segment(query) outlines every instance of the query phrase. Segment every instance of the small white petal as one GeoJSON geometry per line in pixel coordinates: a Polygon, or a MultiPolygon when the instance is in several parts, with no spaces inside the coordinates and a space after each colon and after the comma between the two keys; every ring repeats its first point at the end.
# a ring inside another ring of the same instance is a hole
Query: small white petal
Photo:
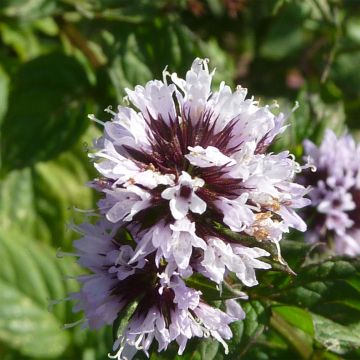
{"type": "Polygon", "coordinates": [[[185,156],[189,161],[192,165],[204,168],[214,166],[224,166],[222,165],[230,166],[235,165],[237,161],[221,153],[220,150],[213,146],[209,146],[206,148],[202,148],[201,146],[197,146],[193,147],[189,146],[190,153],[185,156]]]}

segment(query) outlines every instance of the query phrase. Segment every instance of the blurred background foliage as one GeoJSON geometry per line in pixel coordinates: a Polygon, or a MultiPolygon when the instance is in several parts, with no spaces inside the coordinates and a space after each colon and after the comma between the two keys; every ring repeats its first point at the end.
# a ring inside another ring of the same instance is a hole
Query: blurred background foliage
{"type": "MultiPolygon", "coordinates": [[[[270,103],[276,98],[289,115],[297,100],[301,106],[290,118],[291,126],[273,150],[289,149],[300,158],[302,154],[301,142],[306,136],[318,142],[325,127],[330,127],[339,133],[348,128],[356,135],[360,125],[360,2],[355,0],[67,0],[0,0],[0,123],[1,127],[0,216],[0,359],[77,359],[86,360],[105,359],[112,343],[111,328],[95,333],[81,330],[79,326],[63,331],[62,326],[77,321],[81,315],[73,314],[67,301],[51,306],[53,300],[66,298],[68,293],[78,288],[71,276],[81,273],[71,258],[56,259],[56,250],[71,251],[71,242],[76,236],[66,225],[79,222],[86,216],[75,209],[91,209],[96,201],[93,191],[83,185],[95,175],[87,156],[93,140],[102,131],[86,117],[91,112],[99,118],[106,119],[103,109],[123,102],[124,89],[162,76],[164,67],[183,75],[197,56],[210,58],[210,67],[216,67],[215,84],[223,80],[232,85],[240,84],[263,103],[270,103]]],[[[360,265],[358,260],[330,259],[320,264],[308,259],[309,247],[287,239],[283,246],[284,256],[300,275],[294,279],[277,271],[259,275],[262,285],[248,291],[252,301],[245,303],[247,319],[234,326],[235,337],[230,344],[230,354],[226,358],[215,342],[192,343],[183,359],[360,359],[360,265]]],[[[153,360],[178,358],[171,347],[168,353],[150,356],[153,360]]]]}

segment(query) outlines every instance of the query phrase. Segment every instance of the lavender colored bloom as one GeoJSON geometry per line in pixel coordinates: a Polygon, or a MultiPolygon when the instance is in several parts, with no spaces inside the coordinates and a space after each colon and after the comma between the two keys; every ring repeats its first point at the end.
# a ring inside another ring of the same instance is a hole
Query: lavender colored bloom
{"type": "Polygon", "coordinates": [[[307,238],[309,242],[323,241],[329,244],[337,254],[344,254],[352,256],[360,254],[360,146],[356,144],[353,138],[349,134],[338,138],[331,130],[327,130],[319,148],[307,139],[304,143],[305,155],[310,156],[317,169],[316,173],[304,172],[302,180],[305,184],[313,187],[310,196],[314,210],[308,209],[309,215],[313,220],[307,238]]]}
{"type": "Polygon", "coordinates": [[[306,225],[294,210],[308,204],[309,200],[304,198],[308,188],[293,182],[295,174],[301,171],[301,167],[287,151],[279,154],[266,153],[267,149],[277,135],[284,131],[285,114],[274,115],[269,106],[262,107],[252,99],[246,99],[247,91],[239,86],[234,93],[223,82],[217,91],[211,92],[212,73],[208,71],[207,60],[195,59],[184,80],[175,73],[164,72],[164,81],[155,80],[131,90],[126,89],[128,100],[135,108],[119,106],[116,112],[109,110],[113,120],[105,123],[90,117],[104,125],[104,136],[95,142],[94,165],[102,176],[90,184],[102,194],[96,214],[100,219],[95,225],[85,224],[74,228],[84,235],[74,243],[79,264],[89,270],[90,274],[79,277],[80,291],[69,296],[77,302],[73,310],[85,312],[85,324],[95,329],[113,323],[123,311],[133,305],[134,309],[127,326],[115,342],[113,359],[131,359],[138,349],[148,354],[152,341],[157,341],[159,351],[165,350],[171,342],[178,342],[180,354],[184,351],[187,341],[194,337],[212,337],[222,343],[227,352],[226,340],[231,338],[230,323],[244,318],[245,314],[236,299],[226,300],[224,308],[215,308],[209,305],[201,292],[188,286],[190,277],[197,275],[215,283],[220,290],[223,281],[232,274],[239,279],[240,284],[248,287],[257,285],[255,269],[270,269],[270,265],[261,258],[271,255],[262,248],[264,243],[273,242],[279,250],[279,242],[290,227],[305,231],[306,225]],[[233,238],[229,232],[239,233],[239,239],[250,238],[257,246],[251,247],[233,238]]]}
{"type": "MultiPolygon", "coordinates": [[[[308,192],[304,186],[293,184],[293,177],[302,169],[287,151],[279,154],[265,153],[275,136],[284,131],[284,114],[274,115],[269,106],[262,107],[252,99],[246,99],[247,90],[239,87],[233,92],[223,82],[217,91],[211,92],[212,73],[208,69],[207,60],[196,59],[183,80],[174,73],[164,72],[164,81],[151,81],[144,86],[136,86],[134,90],[126,89],[128,99],[136,109],[119,106],[117,113],[109,110],[113,117],[111,122],[105,123],[105,136],[96,142],[98,150],[94,155],[96,167],[103,177],[99,182],[108,184],[101,189],[95,182],[94,186],[105,194],[105,198],[99,202],[99,206],[108,220],[126,228],[137,229],[133,234],[138,240],[137,254],[156,252],[158,259],[175,263],[178,272],[191,274],[196,263],[206,269],[209,257],[217,257],[218,268],[202,272],[219,283],[231,269],[213,249],[214,238],[223,247],[234,248],[233,240],[220,233],[217,224],[260,241],[270,241],[278,244],[284,232],[288,232],[291,226],[303,232],[307,226],[293,209],[307,205],[309,200],[302,197],[308,192]]],[[[268,265],[256,259],[260,252],[255,249],[240,261],[244,266],[235,272],[241,281],[256,268],[268,268],[268,265]]],[[[260,256],[270,255],[262,250],[260,256]]],[[[233,253],[234,258],[240,259],[240,255],[233,253]]],[[[248,284],[257,284],[254,278],[248,284]]]]}
{"type": "Polygon", "coordinates": [[[148,355],[148,350],[154,339],[158,342],[158,351],[165,350],[171,341],[176,341],[179,345],[178,353],[182,354],[186,346],[187,341],[193,337],[207,337],[211,336],[222,343],[227,353],[227,346],[223,339],[230,339],[232,335],[229,324],[234,321],[244,319],[244,312],[235,300],[227,301],[228,312],[224,312],[209,305],[202,299],[200,292],[186,286],[184,282],[170,265],[161,264],[157,267],[152,255],[142,258],[138,261],[130,261],[135,254],[131,246],[121,244],[121,229],[106,220],[102,220],[94,225],[86,224],[74,228],[83,234],[82,238],[74,243],[80,265],[90,270],[91,274],[78,277],[79,282],[83,285],[78,293],[69,294],[71,299],[77,301],[73,311],[84,311],[86,320],[85,326],[96,328],[112,324],[120,312],[132,304],[137,304],[126,328],[114,344],[115,355],[109,356],[118,359],[130,359],[140,349],[148,355]]]}

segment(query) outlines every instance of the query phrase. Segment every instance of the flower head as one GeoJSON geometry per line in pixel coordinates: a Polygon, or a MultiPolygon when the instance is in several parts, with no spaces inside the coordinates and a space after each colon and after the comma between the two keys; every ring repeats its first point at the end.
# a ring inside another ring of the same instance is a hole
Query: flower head
{"type": "Polygon", "coordinates": [[[225,244],[231,244],[231,240],[220,234],[214,224],[219,224],[236,232],[254,236],[260,241],[279,241],[283,232],[288,232],[291,226],[304,232],[306,225],[293,209],[306,205],[309,201],[303,198],[307,191],[303,186],[293,184],[294,175],[300,168],[289,153],[267,154],[266,150],[276,136],[284,130],[284,114],[274,115],[268,106],[261,107],[254,99],[246,99],[246,90],[240,87],[233,92],[223,82],[217,92],[211,92],[211,83],[214,72],[209,73],[207,60],[196,59],[184,80],[173,74],[165,72],[163,81],[151,81],[144,86],[136,86],[134,90],[127,89],[128,99],[136,109],[119,107],[117,112],[110,111],[113,116],[112,121],[106,124],[104,137],[98,144],[99,150],[95,153],[96,167],[109,185],[103,190],[105,198],[98,204],[108,220],[115,223],[121,222],[123,227],[138,227],[139,247],[154,251],[167,262],[175,262],[181,271],[190,264],[191,258],[198,255],[204,259],[213,251],[210,239],[216,238],[225,244]],[[149,234],[161,234],[162,240],[153,239],[149,243],[149,234]],[[266,213],[268,222],[256,221],[266,213]],[[191,231],[178,229],[191,226],[191,231]]]}
{"type": "Polygon", "coordinates": [[[352,256],[360,254],[360,147],[349,134],[338,138],[331,130],[327,130],[322,143],[319,147],[307,139],[304,143],[305,155],[310,156],[318,171],[313,174],[309,171],[303,174],[301,180],[308,185],[312,185],[313,189],[309,194],[312,201],[313,210],[308,209],[313,220],[309,233],[307,237],[310,242],[323,241],[330,245],[332,238],[335,252],[352,256]]]}
{"type": "Polygon", "coordinates": [[[137,304],[123,333],[119,334],[114,346],[115,358],[130,359],[139,348],[147,354],[153,339],[159,343],[159,351],[166,349],[170,342],[175,341],[179,344],[179,355],[183,352],[188,340],[193,337],[214,337],[226,347],[225,340],[232,336],[229,324],[244,317],[244,312],[234,299],[226,301],[226,308],[216,309],[209,305],[201,292],[188,286],[188,279],[196,274],[220,286],[225,279],[233,274],[243,286],[256,286],[255,269],[268,269],[272,267],[262,258],[271,255],[262,248],[265,243],[274,243],[278,250],[282,234],[292,227],[304,231],[307,227],[294,210],[307,204],[305,187],[293,183],[294,175],[302,169],[288,152],[278,154],[266,153],[267,149],[277,135],[284,131],[284,114],[274,115],[269,106],[261,106],[253,99],[246,99],[247,91],[239,86],[234,93],[223,82],[217,91],[211,92],[213,72],[209,73],[207,60],[195,59],[184,80],[165,71],[163,81],[155,80],[131,90],[126,89],[128,100],[133,107],[119,106],[117,113],[107,109],[112,115],[112,120],[104,124],[105,135],[95,142],[94,165],[102,176],[90,184],[103,195],[98,203],[100,220],[96,225],[83,225],[79,230],[86,235],[75,244],[80,264],[89,269],[91,274],[80,277],[81,291],[70,296],[78,301],[75,309],[84,311],[88,326],[97,327],[112,323],[129,304],[137,304]],[[251,239],[252,247],[242,239],[251,239]]]}
{"type": "Polygon", "coordinates": [[[162,264],[157,266],[152,254],[134,261],[134,251],[131,246],[121,244],[121,231],[107,220],[101,220],[94,225],[84,224],[75,229],[84,236],[74,244],[79,258],[78,263],[91,270],[91,274],[78,277],[82,285],[81,290],[77,293],[70,294],[70,298],[77,301],[74,311],[84,311],[86,316],[86,325],[95,328],[99,328],[106,324],[111,325],[123,310],[131,304],[135,304],[133,311],[125,330],[118,338],[113,347],[115,355],[110,356],[119,359],[130,359],[138,349],[148,354],[149,347],[154,339],[158,342],[158,351],[165,350],[171,341],[176,341],[179,345],[179,355],[184,351],[187,341],[193,337],[213,337],[223,343],[226,352],[227,346],[223,339],[230,339],[232,334],[228,323],[244,318],[244,313],[239,304],[233,300],[228,303],[228,313],[212,307],[205,302],[200,291],[187,287],[184,281],[174,269],[169,265],[162,264]]]}

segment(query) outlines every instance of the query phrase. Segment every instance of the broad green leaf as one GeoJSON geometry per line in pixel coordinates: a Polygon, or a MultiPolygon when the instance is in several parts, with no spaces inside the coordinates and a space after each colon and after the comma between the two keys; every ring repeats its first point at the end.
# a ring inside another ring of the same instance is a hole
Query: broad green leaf
{"type": "Polygon", "coordinates": [[[314,330],[312,318],[310,313],[305,310],[298,307],[292,306],[272,306],[272,311],[279,315],[284,319],[290,324],[303,331],[312,337],[314,334],[314,330]]]}
{"type": "Polygon", "coordinates": [[[55,253],[30,238],[26,233],[12,230],[0,233],[0,256],[2,260],[0,264],[0,341],[23,354],[37,358],[52,358],[61,355],[65,350],[69,341],[69,334],[61,329],[62,323],[66,319],[64,311],[64,305],[59,305],[52,314],[48,309],[49,301],[53,299],[64,299],[67,292],[63,282],[62,273],[56,263],[55,253]]]}
{"type": "Polygon", "coordinates": [[[356,279],[359,279],[360,263],[358,259],[342,258],[333,258],[325,261],[304,266],[297,270],[298,275],[295,277],[289,277],[282,274],[266,274],[260,281],[260,286],[248,292],[250,296],[253,290],[258,295],[291,305],[308,308],[312,311],[330,318],[330,319],[344,323],[354,322],[360,320],[360,298],[356,279]]]}
{"type": "Polygon", "coordinates": [[[281,335],[294,350],[298,355],[302,359],[308,359],[313,351],[312,346],[312,338],[298,327],[294,326],[278,313],[273,311],[270,321],[270,325],[281,335]]]}
{"type": "Polygon", "coordinates": [[[213,339],[207,339],[209,340],[204,340],[200,343],[200,347],[201,359],[204,359],[211,360],[215,359],[219,348],[221,346],[219,342],[213,339]]]}
{"type": "Polygon", "coordinates": [[[315,334],[315,339],[320,343],[327,349],[338,354],[343,354],[349,351],[360,348],[360,336],[359,332],[346,327],[326,318],[319,315],[312,314],[314,324],[315,334]]]}
{"type": "Polygon", "coordinates": [[[128,26],[128,33],[123,31],[120,34],[116,28],[113,34],[107,41],[110,46],[107,57],[112,59],[109,69],[109,75],[114,87],[119,103],[125,94],[124,88],[128,87],[132,88],[138,84],[143,85],[148,81],[155,78],[162,79],[163,70],[167,67],[169,72],[176,72],[183,77],[196,57],[210,58],[209,68],[217,68],[215,75],[215,85],[223,81],[232,84],[233,77],[234,63],[231,57],[223,51],[215,39],[204,41],[198,38],[185,26],[177,21],[168,21],[162,18],[146,25],[128,26]],[[114,48],[119,50],[114,53],[114,48]]]}
{"type": "Polygon", "coordinates": [[[25,297],[18,289],[0,280],[0,341],[13,348],[25,355],[37,358],[51,358],[56,357],[62,354],[66,348],[68,343],[68,335],[65,331],[60,329],[61,324],[57,321],[53,315],[48,312],[46,308],[41,308],[30,298],[25,297]]]}
{"type": "Polygon", "coordinates": [[[68,228],[69,222],[83,222],[84,214],[74,210],[75,207],[81,209],[89,209],[93,207],[95,192],[84,185],[94,177],[92,165],[89,161],[85,148],[98,134],[95,127],[91,126],[80,142],[68,152],[62,154],[56,159],[48,162],[40,163],[31,168],[13,171],[2,181],[0,189],[0,228],[10,230],[15,222],[21,224],[23,231],[44,242],[51,243],[57,247],[70,248],[72,239],[78,235],[68,228]]]}
{"type": "Polygon", "coordinates": [[[84,221],[84,214],[78,211],[91,209],[93,206],[94,191],[86,186],[86,182],[91,180],[89,173],[86,170],[88,159],[82,159],[75,156],[75,154],[69,153],[60,156],[58,160],[37,164],[32,171],[32,177],[33,189],[35,200],[35,209],[37,217],[46,224],[50,238],[51,243],[55,246],[65,248],[70,248],[72,239],[77,235],[68,227],[70,223],[74,222],[76,223],[84,221]],[[80,163],[84,160],[84,164],[80,163]]]}
{"type": "Polygon", "coordinates": [[[269,311],[260,301],[251,300],[245,301],[241,304],[246,314],[245,320],[235,322],[230,325],[233,333],[233,338],[227,342],[229,346],[229,355],[224,355],[224,359],[230,358],[236,359],[244,357],[250,348],[256,341],[268,325],[269,319],[269,311]]]}
{"type": "Polygon", "coordinates": [[[298,241],[283,239],[280,244],[281,248],[281,252],[284,259],[288,262],[289,266],[293,269],[297,269],[306,262],[307,258],[311,253],[310,248],[311,250],[311,245],[304,242],[299,239],[298,241]]]}
{"type": "Polygon", "coordinates": [[[67,149],[77,141],[88,125],[86,102],[84,97],[89,90],[89,84],[82,66],[73,58],[57,53],[41,56],[23,65],[16,75],[10,95],[8,111],[2,125],[2,136],[1,151],[3,170],[7,171],[28,166],[40,161],[52,158],[67,149]]]}

